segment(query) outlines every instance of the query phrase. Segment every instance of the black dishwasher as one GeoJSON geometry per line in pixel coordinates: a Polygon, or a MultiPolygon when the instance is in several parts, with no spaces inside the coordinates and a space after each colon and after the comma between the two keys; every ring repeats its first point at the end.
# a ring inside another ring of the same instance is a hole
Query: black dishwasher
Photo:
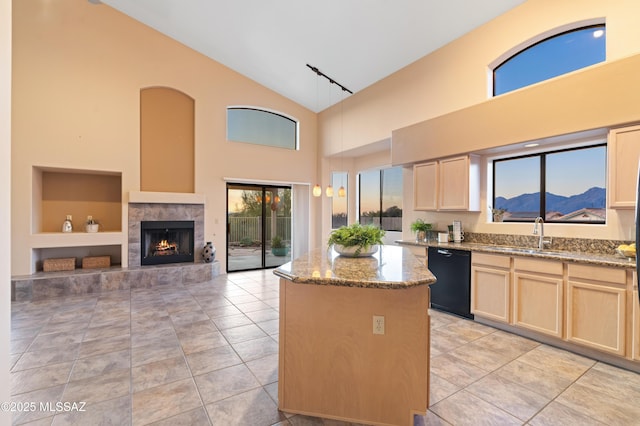
{"type": "Polygon", "coordinates": [[[473,319],[474,317],[470,310],[470,277],[471,253],[468,251],[435,247],[428,247],[428,267],[437,279],[437,283],[430,285],[431,307],[440,310],[452,313],[467,318],[473,319]]]}

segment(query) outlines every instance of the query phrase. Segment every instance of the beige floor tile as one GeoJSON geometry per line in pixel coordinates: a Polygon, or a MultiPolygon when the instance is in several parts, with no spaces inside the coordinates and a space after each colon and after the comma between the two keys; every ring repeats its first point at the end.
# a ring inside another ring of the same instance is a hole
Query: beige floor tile
{"type": "Polygon", "coordinates": [[[175,330],[179,338],[184,335],[203,334],[213,332],[218,330],[214,323],[207,317],[207,319],[203,320],[175,326],[175,330]]]}
{"type": "Polygon", "coordinates": [[[18,371],[33,368],[41,367],[47,365],[60,363],[75,360],[77,356],[80,346],[80,344],[73,344],[66,347],[62,347],[50,348],[45,350],[24,352],[14,367],[12,371],[18,371]]]}
{"type": "Polygon", "coordinates": [[[431,331],[431,347],[440,353],[446,353],[454,350],[468,343],[468,342],[461,337],[451,333],[442,332],[440,328],[431,331]]]}
{"type": "Polygon", "coordinates": [[[152,343],[145,346],[133,347],[131,350],[132,354],[131,365],[133,367],[148,363],[162,360],[178,356],[183,354],[182,349],[177,341],[170,344],[159,345],[152,343]]]}
{"type": "Polygon", "coordinates": [[[132,409],[133,425],[143,425],[171,417],[181,413],[189,411],[199,407],[202,405],[199,395],[192,378],[186,379],[155,387],[133,394],[133,404],[132,409]]]}
{"type": "Polygon", "coordinates": [[[569,425],[592,426],[602,426],[609,423],[602,423],[582,413],[582,410],[575,410],[555,401],[553,401],[532,419],[527,423],[532,426],[554,426],[569,425]]]}
{"type": "Polygon", "coordinates": [[[65,347],[80,343],[84,335],[84,330],[73,330],[71,331],[67,331],[48,334],[39,334],[34,340],[29,349],[29,351],[40,351],[46,349],[65,347]]]}
{"type": "Polygon", "coordinates": [[[189,411],[184,412],[172,417],[151,423],[150,426],[208,426],[211,424],[206,411],[204,407],[200,407],[189,411]]]}
{"type": "Polygon", "coordinates": [[[48,403],[53,405],[57,402],[62,400],[65,384],[52,387],[28,392],[18,395],[12,396],[12,402],[27,404],[34,403],[36,404],[34,411],[25,410],[12,413],[13,424],[21,424],[34,421],[40,419],[51,417],[52,413],[45,410],[41,411],[40,403],[46,404],[48,403]]]}
{"type": "Polygon", "coordinates": [[[126,336],[130,336],[130,332],[131,328],[130,324],[119,324],[110,324],[104,325],[97,327],[91,327],[87,329],[85,334],[83,338],[83,342],[91,341],[96,340],[102,340],[111,337],[126,336]]]}
{"type": "Polygon", "coordinates": [[[247,366],[258,380],[262,386],[278,381],[278,360],[279,362],[278,354],[273,354],[246,363],[247,366]]]}
{"type": "Polygon", "coordinates": [[[180,336],[180,343],[185,354],[189,354],[205,350],[227,345],[228,343],[223,336],[220,331],[215,331],[203,334],[185,335],[180,336]]]}
{"type": "Polygon", "coordinates": [[[150,388],[191,377],[191,373],[182,355],[176,357],[145,364],[132,368],[132,391],[135,393],[150,388]]]}
{"type": "Polygon", "coordinates": [[[267,337],[267,334],[254,324],[242,326],[221,330],[222,333],[228,342],[232,344],[255,339],[260,338],[267,337]]]}
{"type": "Polygon", "coordinates": [[[196,384],[205,404],[211,403],[260,387],[260,384],[247,367],[243,365],[238,365],[214,371],[203,375],[195,376],[196,384]]]}
{"type": "Polygon", "coordinates": [[[40,389],[53,387],[59,385],[64,384],[68,382],[70,373],[73,366],[73,361],[63,363],[47,365],[47,366],[31,369],[14,372],[11,373],[11,394],[15,395],[40,389]]]}
{"type": "Polygon", "coordinates": [[[434,413],[428,410],[425,416],[414,416],[414,426],[446,426],[451,424],[439,417],[434,413]]]}
{"type": "Polygon", "coordinates": [[[560,395],[556,398],[556,402],[560,403],[584,414],[607,424],[626,425],[637,423],[640,418],[640,406],[638,406],[637,401],[629,399],[625,401],[612,397],[606,393],[598,391],[590,386],[585,386],[576,382],[560,395]]]}
{"type": "Polygon", "coordinates": [[[271,335],[279,333],[279,319],[276,319],[272,320],[264,321],[256,323],[256,325],[262,329],[263,331],[269,335],[271,335]]]}
{"type": "Polygon", "coordinates": [[[191,370],[192,375],[195,376],[242,363],[242,361],[230,345],[226,345],[215,348],[189,354],[186,355],[187,362],[191,370]]]}
{"type": "Polygon", "coordinates": [[[206,408],[213,425],[230,425],[234,424],[243,425],[270,425],[286,419],[285,415],[278,411],[277,407],[273,401],[263,389],[254,389],[214,403],[207,404],[206,408]]]}
{"type": "Polygon", "coordinates": [[[246,362],[269,355],[274,354],[278,352],[278,343],[274,339],[274,335],[269,337],[261,338],[238,343],[232,345],[233,347],[244,362],[246,362]]]}
{"type": "Polygon", "coordinates": [[[529,363],[524,363],[519,358],[495,371],[496,374],[513,382],[516,382],[541,395],[548,398],[554,398],[571,385],[572,380],[558,375],[551,371],[546,370],[543,365],[533,366],[529,363]]]}
{"type": "Polygon", "coordinates": [[[121,397],[97,403],[89,404],[83,407],[85,411],[72,411],[59,413],[53,418],[52,426],[81,425],[126,425],[131,424],[131,398],[127,395],[121,397]]]}
{"type": "Polygon", "coordinates": [[[431,406],[455,393],[463,388],[450,382],[431,372],[430,375],[429,402],[431,406]]]}
{"type": "Polygon", "coordinates": [[[591,359],[564,350],[545,345],[540,345],[518,358],[522,362],[527,363],[533,366],[543,366],[548,371],[554,374],[571,380],[575,380],[591,367],[595,365],[595,361],[591,359]]]}
{"type": "Polygon", "coordinates": [[[119,370],[102,375],[69,382],[66,387],[64,393],[64,401],[75,402],[83,401],[89,403],[94,403],[130,394],[130,385],[131,377],[130,370],[119,370]]]}
{"type": "Polygon", "coordinates": [[[514,359],[535,348],[541,344],[538,342],[519,336],[499,330],[495,332],[488,334],[470,343],[469,346],[474,348],[481,347],[485,349],[489,349],[511,359],[514,359]]]}
{"type": "Polygon", "coordinates": [[[524,422],[531,418],[547,404],[550,400],[516,383],[495,374],[490,374],[467,387],[466,391],[494,405],[524,422]]]}
{"type": "Polygon", "coordinates": [[[206,321],[211,319],[208,316],[204,311],[200,310],[199,306],[196,304],[198,310],[192,311],[186,311],[170,314],[170,317],[173,323],[174,327],[185,326],[195,322],[206,321]]]}
{"type": "Polygon", "coordinates": [[[245,315],[248,317],[254,322],[257,323],[273,320],[277,320],[279,317],[279,313],[272,308],[267,309],[249,312],[245,315]]]}
{"type": "Polygon", "coordinates": [[[474,342],[457,348],[449,353],[452,356],[488,371],[493,371],[509,363],[512,359],[509,355],[501,352],[496,352],[481,345],[473,345],[474,342]]]}
{"type": "Polygon", "coordinates": [[[478,380],[490,372],[454,357],[448,353],[431,359],[431,372],[437,375],[455,385],[461,387],[465,387],[478,380]]]}
{"type": "Polygon", "coordinates": [[[522,425],[521,421],[495,406],[463,390],[430,407],[430,410],[441,418],[455,425],[468,425],[472,426],[483,425],[522,425]]]}
{"type": "Polygon", "coordinates": [[[212,320],[218,329],[222,330],[234,327],[242,326],[251,324],[252,322],[247,316],[243,314],[238,314],[240,315],[235,315],[219,317],[212,320]]]}
{"type": "Polygon", "coordinates": [[[232,305],[226,305],[224,306],[217,306],[209,308],[204,309],[205,312],[210,318],[215,320],[216,318],[234,315],[238,315],[244,313],[236,307],[232,305]]]}
{"type": "Polygon", "coordinates": [[[74,366],[69,380],[74,381],[96,376],[100,376],[109,373],[120,370],[128,370],[131,368],[130,361],[132,352],[128,349],[120,351],[107,353],[84,358],[77,360],[74,366]]]}
{"type": "Polygon", "coordinates": [[[178,342],[178,338],[172,326],[169,328],[160,328],[156,330],[150,330],[135,332],[132,331],[131,338],[131,344],[132,348],[137,347],[150,345],[152,344],[160,346],[169,346],[178,342]]]}
{"type": "Polygon", "coordinates": [[[78,354],[78,358],[83,358],[107,353],[121,350],[130,349],[130,337],[127,333],[126,335],[120,335],[82,342],[78,354]]]}

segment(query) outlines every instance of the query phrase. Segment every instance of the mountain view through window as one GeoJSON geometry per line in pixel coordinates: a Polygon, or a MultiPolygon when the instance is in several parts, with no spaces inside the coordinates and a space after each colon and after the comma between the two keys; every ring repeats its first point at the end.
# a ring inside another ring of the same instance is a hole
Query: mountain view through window
{"type": "Polygon", "coordinates": [[[504,210],[503,221],[532,221],[540,215],[548,222],[604,223],[606,219],[606,144],[589,147],[551,152],[522,157],[495,160],[493,164],[494,176],[494,201],[492,207],[496,210],[504,210]]]}

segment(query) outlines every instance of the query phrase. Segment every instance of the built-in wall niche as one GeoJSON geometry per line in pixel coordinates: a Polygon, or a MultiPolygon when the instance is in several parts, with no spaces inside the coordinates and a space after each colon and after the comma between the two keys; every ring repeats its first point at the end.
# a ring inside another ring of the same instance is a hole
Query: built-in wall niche
{"type": "Polygon", "coordinates": [[[122,180],[121,173],[115,172],[60,169],[41,167],[33,167],[33,195],[32,230],[34,234],[41,233],[61,232],[63,223],[67,215],[71,215],[74,228],[74,232],[85,232],[84,225],[89,215],[100,224],[99,232],[122,232],[122,180]]]}
{"type": "Polygon", "coordinates": [[[35,272],[41,272],[43,269],[43,260],[53,258],[76,258],[76,268],[82,268],[82,258],[89,256],[110,256],[111,264],[112,267],[121,265],[121,245],[102,245],[100,246],[72,247],[40,248],[38,249],[33,249],[33,259],[35,262],[35,272]]]}

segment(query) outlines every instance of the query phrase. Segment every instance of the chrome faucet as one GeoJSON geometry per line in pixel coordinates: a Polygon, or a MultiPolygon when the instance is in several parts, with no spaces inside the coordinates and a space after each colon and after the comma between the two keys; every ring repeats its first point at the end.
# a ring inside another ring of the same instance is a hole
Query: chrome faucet
{"type": "Polygon", "coordinates": [[[548,240],[545,240],[544,235],[544,222],[543,218],[539,216],[535,220],[534,224],[533,235],[539,235],[538,249],[543,250],[545,246],[546,245],[550,245],[552,242],[551,236],[548,240]],[[538,232],[538,224],[540,224],[540,232],[538,232]]]}

